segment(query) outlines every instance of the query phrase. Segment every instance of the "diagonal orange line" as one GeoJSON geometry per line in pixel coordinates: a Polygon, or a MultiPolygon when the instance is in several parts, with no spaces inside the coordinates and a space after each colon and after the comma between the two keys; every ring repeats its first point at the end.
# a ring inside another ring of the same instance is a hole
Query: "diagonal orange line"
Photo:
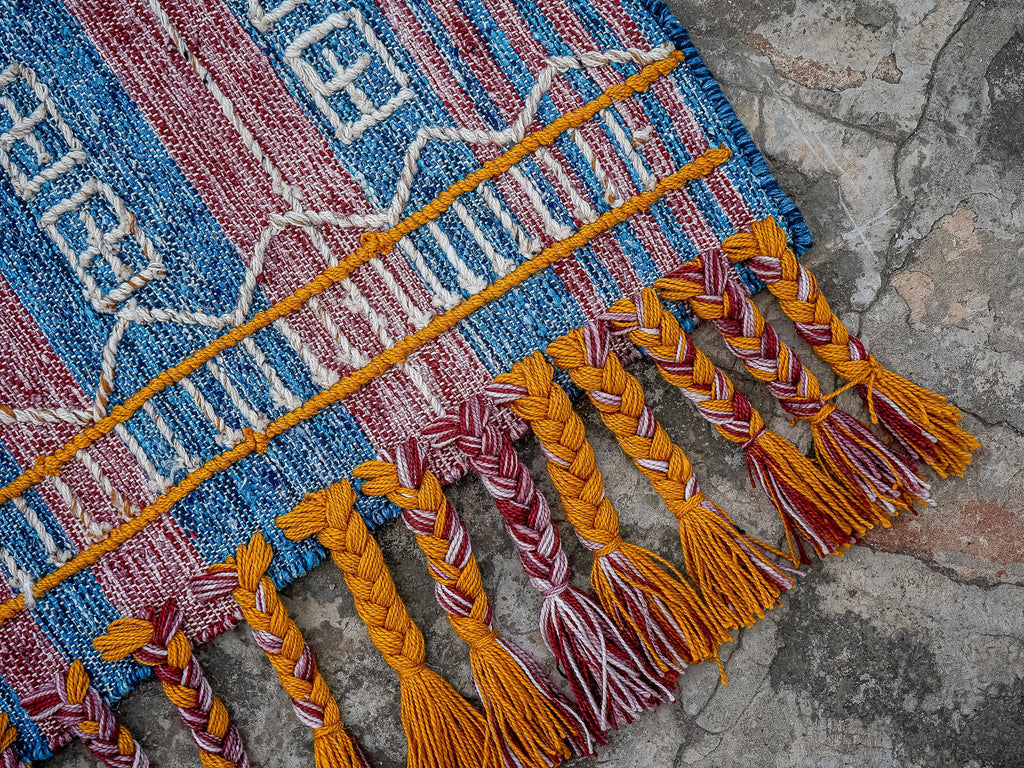
{"type": "MultiPolygon", "coordinates": [[[[246,441],[210,459],[149,505],[134,519],[111,531],[108,538],[84,550],[58,569],[38,580],[34,586],[33,595],[39,598],[67,579],[96,563],[103,555],[111,552],[156,520],[205,481],[256,451],[263,453],[269,441],[297,425],[313,417],[328,406],[349,396],[429,342],[447,331],[481,307],[500,297],[532,276],[589,243],[591,239],[624,221],[631,215],[648,209],[666,194],[708,174],[731,157],[731,151],[724,147],[709,150],[671,175],[660,180],[654,188],[632,197],[619,207],[607,212],[569,237],[555,243],[482,291],[432,320],[429,324],[373,358],[367,365],[347,375],[327,389],[313,396],[296,409],[281,416],[269,424],[264,434],[246,430],[246,441]]],[[[0,604],[0,626],[24,608],[24,595],[19,595],[0,604]]]]}
{"type": "Polygon", "coordinates": [[[557,119],[547,126],[527,136],[511,148],[447,189],[422,209],[411,214],[384,233],[365,232],[360,246],[340,263],[323,271],[319,276],[269,308],[254,315],[252,319],[225,334],[173,367],[161,372],[145,386],[121,404],[114,406],[107,417],[84,429],[63,446],[50,454],[37,457],[32,467],[0,489],[0,505],[18,496],[49,475],[55,475],[81,451],[133,416],[150,399],[194,372],[217,355],[279,319],[301,309],[308,301],[349,276],[357,269],[379,253],[386,253],[404,236],[442,215],[459,196],[474,189],[482,183],[504,172],[540,147],[550,145],[566,130],[577,127],[603,109],[645,90],[656,80],[672,71],[685,57],[680,51],[673,51],[668,57],[645,67],[623,83],[611,86],[599,97],[557,119]]]}

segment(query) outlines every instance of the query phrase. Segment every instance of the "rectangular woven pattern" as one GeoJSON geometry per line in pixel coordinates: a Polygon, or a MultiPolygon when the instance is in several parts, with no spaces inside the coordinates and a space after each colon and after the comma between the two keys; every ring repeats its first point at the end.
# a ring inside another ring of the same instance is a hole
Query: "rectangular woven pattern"
{"type": "MultiPolygon", "coordinates": [[[[68,732],[29,718],[20,702],[57,670],[80,658],[106,700],[122,697],[149,669],[130,660],[103,662],[92,644],[111,622],[176,596],[190,637],[207,640],[236,619],[229,602],[200,600],[192,580],[260,531],[276,552],[269,573],[278,586],[298,577],[324,556],[315,539],[292,543],[273,523],[307,494],[328,486],[458,407],[523,358],[758,221],[773,217],[798,255],[811,244],[809,234],[675,18],[653,0],[389,0],[379,3],[284,0],[0,0],[0,482],[0,600],[0,708],[10,714],[26,759],[42,759],[68,732]]],[[[451,446],[431,453],[430,466],[445,483],[465,472],[465,460],[451,446]]],[[[359,502],[371,528],[399,512],[384,497],[359,502]]],[[[502,428],[518,437],[525,425],[506,411],[502,428]]],[[[761,285],[741,267],[749,288],[761,285]]]]}

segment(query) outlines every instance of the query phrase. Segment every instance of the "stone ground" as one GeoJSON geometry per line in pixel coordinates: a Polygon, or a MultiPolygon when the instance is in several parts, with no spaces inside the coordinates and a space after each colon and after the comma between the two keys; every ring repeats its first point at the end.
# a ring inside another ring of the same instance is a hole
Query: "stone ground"
{"type": "MultiPolygon", "coordinates": [[[[818,244],[807,258],[846,323],[871,342],[883,362],[955,400],[983,445],[965,478],[932,483],[938,507],[903,517],[846,556],[817,563],[778,609],[726,648],[727,687],[710,664],[692,668],[681,684],[678,700],[615,734],[599,758],[578,761],[573,766],[670,767],[864,766],[1006,768],[1024,765],[1024,317],[1022,152],[1024,148],[1024,7],[1016,0],[824,0],[678,0],[672,3],[786,188],[807,215],[818,244]]],[[[380,768],[403,765],[404,753],[394,678],[373,649],[334,568],[327,564],[285,592],[287,602],[322,661],[349,723],[380,768]]],[[[218,690],[234,712],[257,766],[312,766],[310,736],[289,714],[285,698],[246,632],[238,628],[199,652],[218,690]]],[[[747,486],[740,456],[702,424],[683,400],[643,367],[639,370],[670,432],[685,444],[706,490],[757,534],[778,537],[766,504],[747,486]]],[[[539,599],[529,588],[479,483],[467,479],[453,493],[470,524],[501,629],[549,663],[535,627],[539,599]]],[[[461,691],[472,691],[464,654],[430,596],[418,554],[405,530],[393,525],[380,532],[382,546],[428,639],[429,657],[461,691]]],[[[629,536],[673,558],[679,553],[672,519],[591,416],[600,459],[629,536]]],[[[193,747],[153,682],[146,683],[118,708],[159,765],[199,765],[193,747]]],[[[63,768],[95,764],[75,745],[50,764],[63,768]]],[[[788,420],[762,396],[754,402],[779,431],[788,432],[788,420]]],[[[545,477],[536,443],[525,446],[538,478],[545,477]]],[[[771,320],[784,319],[768,297],[759,298],[771,320]]]]}

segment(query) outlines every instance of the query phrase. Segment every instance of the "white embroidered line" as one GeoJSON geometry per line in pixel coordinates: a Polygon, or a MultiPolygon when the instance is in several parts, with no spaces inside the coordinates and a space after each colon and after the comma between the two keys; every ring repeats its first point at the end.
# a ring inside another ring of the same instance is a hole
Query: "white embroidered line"
{"type": "Polygon", "coordinates": [[[248,15],[250,20],[256,28],[262,32],[268,32],[275,24],[300,5],[305,4],[306,0],[286,0],[270,11],[265,10],[259,0],[248,0],[248,15]]]}
{"type": "Polygon", "coordinates": [[[415,98],[415,93],[409,86],[408,77],[397,65],[386,47],[381,42],[357,8],[332,14],[321,22],[310,27],[295,38],[285,49],[284,58],[330,123],[338,140],[344,144],[351,144],[372,126],[384,120],[405,104],[415,98]],[[324,49],[323,56],[335,73],[326,83],[316,69],[303,58],[303,53],[309,48],[321,42],[333,32],[347,28],[350,23],[354,25],[400,88],[382,107],[374,104],[367,94],[355,85],[355,81],[371,64],[370,56],[364,53],[353,63],[347,66],[341,64],[330,49],[324,49]],[[340,91],[345,93],[362,115],[355,123],[345,122],[327,99],[340,91]]]}
{"type": "Polygon", "coordinates": [[[446,233],[440,227],[434,219],[426,223],[426,229],[436,242],[442,252],[455,269],[458,282],[461,288],[471,295],[478,293],[485,289],[488,285],[487,281],[473,271],[465,262],[452,245],[446,233]]]}
{"type": "Polygon", "coordinates": [[[452,208],[465,228],[469,231],[477,245],[487,258],[498,277],[504,277],[516,267],[515,263],[498,253],[486,236],[476,220],[472,217],[461,201],[457,200],[452,203],[452,208]]]}
{"type": "Polygon", "coordinates": [[[24,597],[25,609],[32,610],[35,606],[34,589],[35,583],[31,576],[19,566],[13,557],[5,547],[0,546],[0,560],[9,574],[8,583],[14,593],[20,592],[24,597]]]}
{"type": "Polygon", "coordinates": [[[59,113],[46,85],[38,78],[33,70],[19,63],[12,63],[0,73],[0,89],[5,88],[20,78],[24,79],[39,104],[28,117],[22,117],[14,101],[8,97],[0,97],[0,101],[12,122],[11,128],[0,136],[0,165],[10,177],[16,194],[28,201],[32,200],[46,184],[61,176],[77,164],[84,164],[87,160],[87,156],[80,142],[59,113]],[[69,148],[56,162],[34,131],[47,118],[52,123],[69,148]],[[41,169],[31,178],[20,168],[9,152],[18,141],[24,141],[35,154],[41,169]]]}
{"type": "Polygon", "coordinates": [[[109,314],[114,313],[122,303],[151,280],[164,278],[166,274],[161,257],[114,190],[106,183],[94,177],[85,182],[77,192],[54,205],[42,215],[38,223],[50,237],[83,284],[84,295],[98,312],[109,314]],[[89,246],[79,254],[69,245],[57,224],[65,215],[77,211],[89,246]],[[101,229],[92,215],[84,207],[92,198],[104,199],[118,220],[117,228],[109,232],[101,229]],[[134,240],[147,264],[134,275],[118,257],[121,241],[129,236],[134,240]],[[89,271],[96,256],[101,256],[109,265],[121,283],[105,293],[89,271]]]}
{"type": "Polygon", "coordinates": [[[132,519],[140,514],[141,510],[137,507],[120,491],[113,485],[101,467],[86,449],[82,449],[76,454],[76,458],[89,472],[122,520],[127,521],[132,519]]]}
{"type": "Polygon", "coordinates": [[[435,274],[427,264],[421,252],[417,249],[410,236],[406,235],[397,242],[397,246],[405,253],[420,276],[424,281],[433,295],[432,302],[434,306],[443,311],[451,309],[458,305],[461,301],[460,297],[443,286],[435,274]]]}
{"type": "Polygon", "coordinates": [[[216,442],[224,447],[232,447],[244,441],[244,435],[238,430],[229,426],[219,414],[203,393],[189,377],[183,377],[180,382],[185,392],[189,395],[200,412],[213,426],[217,433],[216,442]]]}
{"type": "Polygon", "coordinates": [[[36,512],[21,495],[12,499],[14,505],[39,539],[47,556],[48,561],[52,564],[59,565],[70,559],[72,553],[60,549],[36,512]]]}
{"type": "Polygon", "coordinates": [[[551,152],[546,147],[542,147],[537,150],[537,154],[543,166],[545,166],[571,201],[574,215],[580,225],[590,223],[598,218],[598,213],[591,204],[580,195],[564,167],[556,160],[551,152]]]}
{"type": "MultiPolygon", "coordinates": [[[[326,389],[333,385],[339,378],[338,374],[333,370],[323,366],[303,342],[285,318],[281,318],[273,324],[277,330],[281,333],[309,370],[314,382],[320,387],[326,389]]],[[[338,354],[354,354],[353,349],[349,346],[338,354]]],[[[335,339],[341,346],[341,338],[335,339]]],[[[308,311],[307,308],[300,311],[308,311]]],[[[347,339],[344,344],[348,344],[347,339]]]]}
{"type": "MultiPolygon", "coordinates": [[[[609,130],[618,146],[626,157],[643,186],[643,190],[648,191],[654,189],[657,179],[647,168],[642,158],[635,148],[633,142],[629,139],[616,114],[611,109],[604,109],[599,112],[600,117],[609,130]]],[[[648,139],[642,139],[639,131],[635,136],[643,143],[648,139]]]]}
{"type": "Polygon", "coordinates": [[[162,415],[155,408],[151,400],[147,400],[143,405],[143,410],[152,421],[161,435],[172,448],[177,456],[177,460],[173,466],[170,479],[173,480],[174,470],[179,468],[191,471],[199,467],[201,462],[190,454],[184,445],[176,436],[162,415]]]}
{"type": "Polygon", "coordinates": [[[543,246],[539,239],[531,238],[523,228],[512,216],[498,198],[497,194],[492,188],[490,180],[482,183],[475,189],[482,196],[488,207],[504,228],[511,233],[517,244],[520,254],[527,260],[541,251],[543,246]]]}
{"type": "Polygon", "coordinates": [[[31,425],[71,424],[81,427],[94,423],[93,411],[89,409],[70,409],[65,407],[49,408],[23,408],[15,409],[0,403],[0,425],[20,424],[31,425]]]}
{"type": "Polygon", "coordinates": [[[80,522],[87,538],[94,543],[106,538],[112,526],[106,523],[97,523],[90,512],[84,507],[74,494],[69,485],[58,476],[50,476],[49,478],[59,495],[71,512],[80,522]]]}
{"type": "Polygon", "coordinates": [[[263,351],[255,342],[251,336],[247,336],[242,339],[242,344],[253,359],[268,381],[271,387],[270,394],[275,405],[283,410],[293,410],[302,404],[302,400],[293,393],[283,382],[275,369],[269,364],[263,351]]]}
{"type": "Polygon", "coordinates": [[[581,152],[592,169],[602,188],[604,199],[610,207],[615,208],[622,204],[625,198],[614,183],[602,165],[590,143],[586,141],[581,131],[577,129],[570,129],[569,133],[574,143],[581,152]]]}
{"type": "Polygon", "coordinates": [[[513,165],[509,170],[510,175],[520,187],[540,217],[549,236],[556,240],[562,240],[571,237],[574,231],[569,225],[563,224],[555,220],[534,181],[524,174],[518,165],[513,165]]]}
{"type": "Polygon", "coordinates": [[[269,423],[267,416],[257,411],[248,404],[230,378],[214,360],[207,361],[205,366],[214,378],[218,382],[228,395],[230,400],[245,420],[258,431],[263,432],[269,423]]]}
{"type": "Polygon", "coordinates": [[[117,423],[114,428],[116,435],[124,444],[149,477],[151,487],[159,493],[164,493],[174,484],[159,472],[155,465],[139,443],[135,436],[127,429],[123,423],[117,423]]]}
{"type": "Polygon", "coordinates": [[[106,416],[110,396],[114,388],[114,381],[117,351],[129,324],[128,320],[119,316],[108,337],[101,354],[101,371],[95,395],[92,415],[94,420],[98,421],[106,416]]]}

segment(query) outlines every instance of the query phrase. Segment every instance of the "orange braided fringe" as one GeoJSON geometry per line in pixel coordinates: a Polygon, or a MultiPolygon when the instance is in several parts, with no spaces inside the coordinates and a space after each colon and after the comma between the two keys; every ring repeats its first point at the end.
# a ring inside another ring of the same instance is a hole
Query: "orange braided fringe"
{"type": "Polygon", "coordinates": [[[22,761],[14,745],[17,738],[17,731],[14,726],[10,724],[9,717],[6,712],[0,711],[0,768],[28,768],[26,764],[22,761]]]}
{"type": "Polygon", "coordinates": [[[118,661],[131,655],[141,664],[153,667],[166,696],[177,709],[183,724],[188,728],[197,744],[204,768],[247,768],[250,764],[236,726],[232,723],[223,702],[212,693],[209,683],[193,652],[191,643],[180,629],[181,613],[173,600],[169,600],[158,610],[150,610],[149,619],[127,618],[117,619],[108,626],[107,633],[95,639],[93,645],[105,661],[118,661]]]}
{"type": "Polygon", "coordinates": [[[862,341],[850,333],[842,321],[833,313],[814,276],[798,259],[788,245],[785,231],[771,218],[753,223],[751,233],[740,233],[725,240],[722,247],[733,262],[745,262],[777,298],[782,309],[794,323],[801,337],[811,345],[817,355],[828,363],[837,375],[857,388],[875,423],[880,423],[909,452],[927,463],[943,478],[952,473],[961,476],[971,460],[971,455],[981,444],[958,424],[963,415],[942,396],[924,388],[884,368],[867,351],[862,341]]]}
{"type": "Polygon", "coordinates": [[[621,539],[617,512],[605,494],[602,478],[582,421],[573,409],[567,393],[552,380],[553,369],[539,352],[515,364],[510,373],[499,376],[487,391],[499,402],[508,402],[514,412],[530,424],[548,459],[547,466],[568,518],[582,543],[594,554],[591,584],[606,612],[620,625],[638,635],[656,665],[668,673],[667,682],[674,682],[673,673],[682,672],[689,663],[716,657],[719,646],[731,638],[725,628],[713,617],[692,588],[672,565],[646,550],[621,539]]]}
{"type": "Polygon", "coordinates": [[[610,335],[604,322],[595,322],[574,330],[549,345],[547,352],[557,366],[568,371],[573,382],[583,389],[607,426],[677,520],[687,570],[712,614],[725,627],[749,626],[777,603],[779,595],[794,584],[790,578],[771,562],[770,554],[782,555],[769,546],[738,531],[730,517],[715,503],[705,498],[694,475],[692,464],[682,449],[672,441],[647,404],[641,383],[624,369],[620,359],[609,349],[610,335]]]}
{"type": "Polygon", "coordinates": [[[618,332],[623,333],[654,360],[664,380],[680,388],[701,414],[725,438],[742,447],[752,483],[760,487],[773,503],[783,521],[792,562],[808,561],[798,534],[810,542],[819,556],[829,553],[841,553],[851,542],[848,516],[856,514],[847,500],[844,491],[785,438],[766,428],[764,421],[742,393],[736,391],[730,377],[708,358],[681,327],[675,316],[664,308],[653,289],[643,289],[637,304],[624,298],[617,302],[606,315],[618,332]]]}
{"type": "Polygon", "coordinates": [[[369,461],[356,468],[354,474],[365,481],[360,488],[364,494],[385,496],[403,511],[403,516],[428,561],[430,574],[436,582],[435,593],[454,630],[469,646],[471,666],[488,725],[490,759],[509,768],[546,768],[570,758],[573,753],[592,753],[592,737],[579,715],[574,712],[533,659],[521,649],[498,635],[492,625],[493,609],[487,597],[465,525],[445,495],[437,478],[425,468],[425,460],[414,440],[397,450],[395,462],[369,461]]]}
{"type": "Polygon", "coordinates": [[[346,480],[307,496],[292,511],[278,518],[276,522],[290,540],[301,540],[315,535],[341,570],[354,599],[357,612],[365,623],[371,640],[398,675],[401,695],[401,718],[408,742],[408,767],[413,768],[479,768],[484,767],[486,727],[483,717],[439,675],[425,665],[425,647],[422,633],[409,616],[385,564],[379,547],[354,507],[356,494],[346,480]]]}
{"type": "Polygon", "coordinates": [[[722,254],[710,253],[703,257],[693,259],[667,278],[656,280],[655,290],[667,300],[687,301],[697,316],[710,321],[720,332],[730,348],[751,374],[766,384],[783,407],[793,416],[811,425],[817,459],[853,501],[858,503],[857,514],[845,516],[852,531],[860,536],[876,524],[889,527],[891,514],[908,507],[914,502],[930,504],[929,488],[913,469],[892,453],[863,425],[851,415],[824,400],[817,379],[766,322],[722,254]]]}
{"type": "Polygon", "coordinates": [[[292,701],[298,719],[312,729],[316,768],[368,768],[365,756],[341,724],[339,707],[318,668],[313,652],[305,642],[301,632],[281,602],[274,584],[266,575],[274,554],[260,532],[256,532],[248,545],[239,546],[235,557],[213,566],[200,585],[206,597],[212,598],[230,592],[238,604],[255,640],[274,667],[281,685],[292,701]]]}

